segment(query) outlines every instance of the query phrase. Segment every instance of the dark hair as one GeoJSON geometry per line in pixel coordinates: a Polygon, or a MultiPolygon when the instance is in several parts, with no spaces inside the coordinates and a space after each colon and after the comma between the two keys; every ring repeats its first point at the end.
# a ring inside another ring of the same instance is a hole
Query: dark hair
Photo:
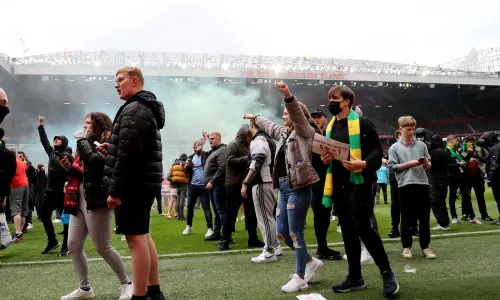
{"type": "Polygon", "coordinates": [[[39,169],[43,168],[45,166],[42,164],[38,164],[37,167],[39,169]]]}
{"type": "Polygon", "coordinates": [[[112,122],[109,116],[106,114],[102,112],[93,112],[87,114],[86,118],[90,118],[92,123],[92,129],[96,129],[99,130],[100,137],[99,138],[98,142],[102,143],[106,141],[106,139],[110,137],[111,136],[111,132],[112,122]]]}
{"type": "Polygon", "coordinates": [[[463,139],[467,142],[474,142],[475,140],[476,139],[472,136],[467,136],[463,139]]]}
{"type": "Polygon", "coordinates": [[[2,140],[5,134],[5,132],[3,128],[0,128],[0,140],[2,140]]]}
{"type": "Polygon", "coordinates": [[[22,155],[25,159],[28,159],[27,154],[26,156],[25,152],[21,151],[17,151],[17,153],[22,155]]]}
{"type": "Polygon", "coordinates": [[[353,91],[348,87],[344,85],[336,85],[331,88],[328,92],[328,99],[332,99],[334,95],[340,95],[343,99],[348,100],[346,99],[350,100],[349,106],[351,109],[355,101],[355,95],[353,91]]]}

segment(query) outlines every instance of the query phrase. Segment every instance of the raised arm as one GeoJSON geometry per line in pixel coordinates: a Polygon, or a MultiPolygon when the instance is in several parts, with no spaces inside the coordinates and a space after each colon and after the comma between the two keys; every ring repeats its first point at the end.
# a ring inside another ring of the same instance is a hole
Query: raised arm
{"type": "Polygon", "coordinates": [[[44,149],[48,156],[50,157],[50,156],[54,150],[54,149],[51,145],[49,139],[48,141],[47,135],[45,131],[43,123],[44,123],[44,118],[43,116],[39,116],[39,125],[38,129],[41,142],[44,149]]]}
{"type": "Polygon", "coordinates": [[[275,85],[277,90],[281,92],[284,96],[285,106],[287,110],[291,120],[294,125],[295,130],[299,136],[307,139],[312,137],[315,133],[314,129],[310,126],[309,122],[306,118],[302,108],[299,103],[291,93],[287,85],[283,82],[279,82],[275,85]]]}

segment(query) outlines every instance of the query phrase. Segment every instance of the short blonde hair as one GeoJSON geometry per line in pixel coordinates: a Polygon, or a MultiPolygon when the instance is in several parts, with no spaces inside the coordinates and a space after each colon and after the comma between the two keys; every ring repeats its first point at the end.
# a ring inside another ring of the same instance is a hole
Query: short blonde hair
{"type": "Polygon", "coordinates": [[[399,117],[398,122],[399,127],[401,128],[413,126],[416,126],[416,120],[412,116],[406,115],[408,116],[403,116],[399,117]]]}
{"type": "Polygon", "coordinates": [[[219,139],[221,139],[221,134],[218,132],[212,132],[212,133],[208,135],[210,136],[214,136],[219,139]]]}
{"type": "Polygon", "coordinates": [[[137,77],[140,83],[140,84],[144,85],[144,77],[142,72],[139,68],[130,66],[126,66],[119,69],[116,73],[116,75],[122,73],[126,74],[130,76],[137,77]]]}

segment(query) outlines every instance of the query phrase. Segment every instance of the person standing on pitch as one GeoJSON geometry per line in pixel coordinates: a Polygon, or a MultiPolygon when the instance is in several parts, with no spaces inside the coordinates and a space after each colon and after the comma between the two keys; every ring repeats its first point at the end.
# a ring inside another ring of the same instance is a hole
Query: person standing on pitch
{"type": "Polygon", "coordinates": [[[427,146],[424,142],[416,140],[414,136],[416,124],[416,120],[411,116],[403,116],[398,119],[399,129],[402,133],[401,139],[390,147],[388,169],[393,172],[395,172],[400,192],[401,208],[401,240],[403,248],[403,258],[412,259],[412,241],[411,224],[416,218],[419,223],[419,238],[421,250],[424,257],[430,259],[434,259],[437,257],[429,247],[430,241],[430,216],[431,204],[429,182],[426,171],[431,169],[430,157],[427,146]]]}
{"type": "Polygon", "coordinates": [[[104,183],[108,190],[109,196],[107,200],[108,207],[113,209],[120,206],[120,212],[117,222],[120,233],[124,234],[131,252],[132,260],[132,270],[134,283],[132,300],[141,299],[163,300],[164,296],[160,289],[159,282],[158,257],[156,246],[149,233],[151,208],[155,196],[161,188],[163,175],[162,156],[162,145],[160,131],[165,125],[165,112],[162,103],[156,100],[156,96],[152,93],[144,90],[144,77],[142,71],[135,67],[123,67],[116,72],[116,82],[115,87],[121,100],[127,101],[120,108],[115,117],[108,142],[98,148],[107,153],[104,172],[104,183]]]}
{"type": "Polygon", "coordinates": [[[395,273],[391,267],[381,239],[373,224],[372,218],[373,214],[372,179],[375,173],[381,166],[383,152],[375,126],[368,118],[360,117],[352,108],[355,98],[353,91],[345,86],[334,86],[328,91],[329,109],[333,116],[326,130],[326,137],[350,145],[350,159],[342,161],[334,160],[333,152],[326,152],[322,154],[321,159],[328,167],[324,190],[323,203],[326,207],[330,206],[334,203],[341,227],[345,250],[348,258],[349,272],[345,281],[331,288],[336,292],[347,292],[366,289],[366,285],[361,273],[361,239],[378,267],[383,280],[383,293],[389,297],[399,292],[399,286],[395,273]]]}

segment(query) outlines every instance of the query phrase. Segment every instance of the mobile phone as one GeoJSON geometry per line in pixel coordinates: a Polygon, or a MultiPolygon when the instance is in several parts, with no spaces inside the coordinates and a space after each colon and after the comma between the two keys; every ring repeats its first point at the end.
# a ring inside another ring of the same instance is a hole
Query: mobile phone
{"type": "Polygon", "coordinates": [[[94,141],[94,145],[98,146],[96,147],[100,147],[103,145],[99,143],[100,142],[94,141]]]}
{"type": "Polygon", "coordinates": [[[420,162],[422,162],[426,160],[426,157],[421,157],[421,158],[417,160],[420,162]]]}

